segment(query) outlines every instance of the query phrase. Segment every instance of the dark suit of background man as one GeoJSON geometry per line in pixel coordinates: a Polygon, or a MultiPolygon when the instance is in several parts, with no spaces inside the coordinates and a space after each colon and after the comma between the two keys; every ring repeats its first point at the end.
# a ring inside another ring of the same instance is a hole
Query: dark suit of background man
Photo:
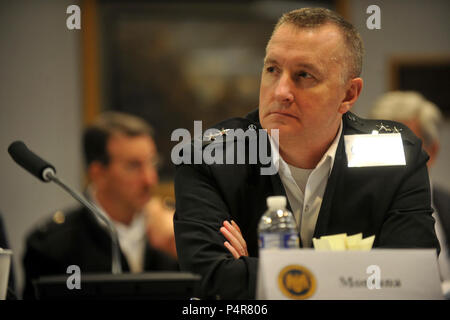
{"type": "MultiPolygon", "coordinates": [[[[258,260],[257,227],[261,215],[266,209],[266,196],[286,195],[297,222],[303,247],[311,247],[311,237],[340,233],[354,234],[362,232],[365,237],[375,235],[374,247],[411,248],[440,248],[435,234],[430,201],[430,189],[426,164],[428,157],[422,150],[420,140],[406,127],[396,122],[362,119],[349,112],[362,90],[363,81],[360,77],[363,53],[362,40],[353,26],[331,11],[318,8],[305,8],[282,15],[267,45],[260,87],[259,109],[243,118],[232,119],[218,124],[216,129],[259,128],[279,130],[279,169],[276,175],[260,175],[262,164],[230,165],[182,164],[177,167],[175,180],[176,210],[174,219],[175,235],[181,269],[201,274],[203,295],[207,297],[221,297],[225,299],[254,298],[258,260]],[[406,158],[406,166],[348,167],[344,146],[344,135],[369,134],[376,129],[382,134],[395,128],[400,130],[406,158]]],[[[231,139],[208,143],[223,143],[226,148],[233,147],[231,139]]],[[[274,163],[278,155],[276,147],[269,141],[273,149],[272,155],[274,163]]],[[[251,139],[247,139],[246,153],[251,139]]]]}
{"type": "MultiPolygon", "coordinates": [[[[440,147],[439,134],[439,130],[444,118],[438,107],[419,93],[411,91],[393,91],[385,94],[378,99],[371,110],[371,117],[387,119],[401,122],[409,127],[423,142],[423,147],[430,157],[427,163],[429,169],[431,170],[438,156],[440,147]]],[[[445,281],[450,281],[450,195],[448,191],[432,183],[432,205],[435,210],[433,215],[436,220],[436,233],[440,242],[441,252],[439,256],[439,264],[441,275],[441,279],[445,281]]]]}
{"type": "MultiPolygon", "coordinates": [[[[142,120],[130,115],[110,112],[102,115],[96,123],[86,129],[83,142],[88,176],[90,183],[87,192],[88,197],[108,215],[115,225],[119,238],[123,270],[134,272],[161,270],[178,270],[177,260],[152,247],[147,240],[146,229],[146,217],[144,210],[150,199],[152,190],[158,182],[157,164],[158,156],[156,147],[152,137],[150,127],[142,120]]],[[[85,208],[79,207],[64,213],[59,211],[47,222],[37,228],[27,237],[24,264],[26,283],[24,298],[34,298],[32,281],[40,276],[55,274],[66,274],[68,265],[78,265],[82,273],[103,272],[111,272],[111,239],[103,225],[85,208]]]]}

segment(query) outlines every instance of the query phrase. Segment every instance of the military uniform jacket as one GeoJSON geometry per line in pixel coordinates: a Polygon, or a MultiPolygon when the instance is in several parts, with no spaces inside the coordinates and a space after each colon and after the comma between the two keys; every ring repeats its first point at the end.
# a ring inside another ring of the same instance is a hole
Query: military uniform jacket
{"type": "MultiPolygon", "coordinates": [[[[266,197],[276,195],[286,195],[279,175],[260,175],[261,164],[179,164],[177,168],[175,178],[176,209],[174,224],[178,256],[181,269],[202,275],[202,292],[204,297],[228,299],[252,299],[255,295],[258,255],[257,228],[261,216],[266,210],[266,197]],[[225,239],[219,230],[225,220],[232,219],[238,224],[247,243],[249,257],[234,258],[224,246],[225,239]]],[[[313,236],[317,238],[323,235],[342,233],[353,234],[362,232],[364,237],[375,235],[374,247],[397,248],[440,248],[435,233],[432,215],[430,189],[426,162],[428,157],[421,147],[421,141],[406,127],[396,122],[382,121],[387,125],[401,129],[406,161],[406,166],[393,166],[348,168],[344,145],[344,135],[371,133],[381,121],[362,119],[349,112],[343,115],[343,132],[337,148],[335,160],[327,185],[313,236]]],[[[242,118],[233,118],[215,126],[218,130],[226,128],[235,129],[260,128],[257,110],[242,118]]]]}
{"type": "MultiPolygon", "coordinates": [[[[111,238],[107,230],[101,226],[93,215],[84,207],[64,213],[60,211],[54,215],[52,220],[47,221],[30,233],[26,240],[25,254],[23,260],[26,280],[23,299],[35,299],[33,280],[46,275],[67,275],[67,268],[71,265],[76,265],[80,267],[81,274],[86,273],[106,273],[111,272],[112,262],[111,238]]],[[[179,270],[177,261],[166,254],[152,247],[147,243],[145,250],[144,263],[144,271],[175,271],[179,270]]],[[[126,273],[130,270],[125,256],[121,253],[122,270],[126,273]]]]}

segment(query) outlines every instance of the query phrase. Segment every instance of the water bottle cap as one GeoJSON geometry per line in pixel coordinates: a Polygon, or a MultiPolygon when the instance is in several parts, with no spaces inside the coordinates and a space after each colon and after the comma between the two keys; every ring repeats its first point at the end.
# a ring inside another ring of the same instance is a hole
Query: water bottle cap
{"type": "Polygon", "coordinates": [[[286,197],[284,196],[271,196],[266,199],[267,204],[268,208],[273,209],[281,209],[286,207],[286,197]]]}

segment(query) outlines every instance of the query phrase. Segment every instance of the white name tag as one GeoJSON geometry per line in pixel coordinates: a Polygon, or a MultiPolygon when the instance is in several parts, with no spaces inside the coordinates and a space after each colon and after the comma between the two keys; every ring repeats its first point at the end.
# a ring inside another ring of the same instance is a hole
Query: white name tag
{"type": "Polygon", "coordinates": [[[348,135],[344,135],[345,150],[347,157],[348,167],[360,167],[383,166],[406,165],[403,145],[400,133],[391,133],[387,134],[370,134],[348,135]]]}
{"type": "Polygon", "coordinates": [[[256,299],[265,299],[281,300],[290,299],[385,299],[443,299],[443,295],[440,282],[435,249],[376,249],[369,251],[315,251],[311,249],[268,249],[260,251],[256,299]]]}

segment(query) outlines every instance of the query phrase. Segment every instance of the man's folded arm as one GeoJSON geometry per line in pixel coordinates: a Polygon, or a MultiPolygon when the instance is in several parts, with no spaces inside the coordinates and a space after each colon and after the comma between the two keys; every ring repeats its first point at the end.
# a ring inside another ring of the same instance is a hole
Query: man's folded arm
{"type": "Polygon", "coordinates": [[[254,298],[257,266],[257,258],[247,257],[235,259],[224,245],[225,240],[220,231],[224,220],[229,221],[233,218],[207,166],[197,165],[182,165],[177,167],[175,179],[176,211],[174,218],[174,225],[178,257],[181,269],[200,274],[202,278],[202,295],[207,298],[236,299],[249,299],[254,298]]]}

